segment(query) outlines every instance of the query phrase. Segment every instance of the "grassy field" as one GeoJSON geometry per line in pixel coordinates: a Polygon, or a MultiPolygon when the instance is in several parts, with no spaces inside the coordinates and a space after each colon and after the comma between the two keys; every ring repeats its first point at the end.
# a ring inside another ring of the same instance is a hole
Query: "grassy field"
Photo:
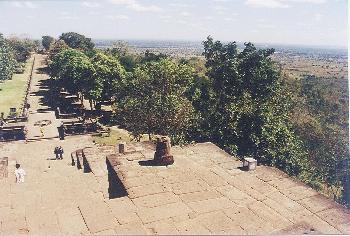
{"type": "Polygon", "coordinates": [[[11,80],[7,80],[3,82],[0,82],[0,112],[4,112],[6,118],[7,114],[8,115],[10,107],[14,107],[18,109],[17,110],[21,108],[25,95],[26,89],[26,85],[29,78],[34,57],[32,56],[26,63],[24,73],[20,74],[14,74],[11,80]]]}

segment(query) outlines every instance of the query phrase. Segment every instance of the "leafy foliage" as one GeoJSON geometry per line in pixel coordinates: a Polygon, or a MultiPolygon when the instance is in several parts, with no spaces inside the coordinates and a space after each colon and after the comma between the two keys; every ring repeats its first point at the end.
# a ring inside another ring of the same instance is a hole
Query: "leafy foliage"
{"type": "Polygon", "coordinates": [[[16,37],[12,37],[8,39],[8,42],[14,53],[15,58],[17,62],[25,62],[30,56],[31,52],[33,52],[36,48],[37,47],[36,43],[32,40],[26,39],[21,39],[16,37]]]}
{"type": "Polygon", "coordinates": [[[78,50],[74,49],[65,49],[60,52],[54,56],[52,62],[50,66],[51,75],[59,80],[61,86],[65,88],[70,92],[74,94],[79,93],[86,96],[91,97],[93,92],[91,92],[98,88],[97,85],[93,79],[94,70],[91,63],[90,59],[82,52],[78,50]]]}
{"type": "Polygon", "coordinates": [[[16,65],[16,62],[14,58],[13,52],[10,47],[6,39],[0,33],[0,81],[4,80],[11,79],[12,76],[16,65]]]}
{"type": "MultiPolygon", "coordinates": [[[[348,131],[348,93],[346,80],[340,80],[324,79],[313,76],[306,76],[297,83],[295,94],[295,107],[293,111],[292,121],[298,134],[306,147],[308,153],[308,157],[311,162],[314,169],[313,174],[318,181],[314,185],[320,189],[322,183],[331,186],[344,187],[344,192],[343,197],[349,197],[345,200],[350,204],[350,186],[349,177],[350,169],[349,164],[348,131]]],[[[335,198],[338,194],[334,193],[335,198]]]]}
{"type": "Polygon", "coordinates": [[[96,100],[102,101],[106,100],[110,101],[114,96],[120,81],[124,80],[126,75],[126,71],[116,58],[104,54],[99,52],[93,56],[91,60],[94,70],[94,80],[96,80],[96,84],[98,85],[98,89],[94,87],[94,94],[92,97],[96,100]]]}
{"type": "Polygon", "coordinates": [[[55,40],[53,37],[49,36],[42,36],[42,46],[46,49],[44,50],[49,50],[50,46],[55,40]]]}
{"type": "Polygon", "coordinates": [[[208,79],[193,90],[192,99],[194,105],[201,115],[201,139],[213,141],[233,153],[243,156],[253,156],[261,162],[279,167],[291,174],[298,175],[302,173],[307,162],[301,144],[293,132],[288,116],[291,105],[290,97],[286,93],[282,78],[269,56],[273,53],[273,49],[259,50],[250,43],[245,44],[244,50],[239,52],[235,42],[225,45],[209,37],[204,43],[204,54],[206,61],[208,79]]]}
{"type": "Polygon", "coordinates": [[[64,33],[58,38],[64,41],[69,47],[76,49],[80,49],[86,51],[92,50],[94,48],[94,44],[91,40],[91,39],[86,37],[83,35],[73,32],[67,32],[69,33],[64,33]]]}
{"type": "Polygon", "coordinates": [[[194,120],[194,110],[190,101],[184,96],[193,79],[193,70],[189,67],[184,65],[180,65],[168,59],[163,59],[157,62],[153,62],[142,65],[136,68],[134,73],[126,82],[123,88],[123,92],[119,93],[117,106],[118,116],[123,121],[126,128],[130,130],[136,138],[144,133],[150,134],[158,134],[169,135],[172,139],[174,143],[180,143],[184,142],[194,120]]]}

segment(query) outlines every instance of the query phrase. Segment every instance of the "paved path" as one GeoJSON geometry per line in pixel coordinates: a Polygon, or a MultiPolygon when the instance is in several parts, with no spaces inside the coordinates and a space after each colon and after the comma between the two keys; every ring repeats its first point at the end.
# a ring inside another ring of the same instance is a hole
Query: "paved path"
{"type": "Polygon", "coordinates": [[[105,199],[100,186],[109,186],[102,181],[108,182],[107,176],[99,178],[99,183],[92,173],[85,174],[77,170],[76,166],[71,166],[70,153],[75,150],[92,144],[89,136],[80,136],[70,137],[62,141],[57,138],[56,120],[54,115],[45,104],[44,96],[48,89],[43,85],[48,78],[47,74],[38,74],[38,69],[43,66],[44,60],[43,55],[36,55],[35,73],[33,77],[30,100],[31,105],[28,126],[29,142],[20,141],[5,143],[0,146],[0,157],[9,156],[8,178],[0,179],[0,235],[90,235],[89,231],[78,208],[79,204],[89,204],[93,200],[100,204],[105,204],[105,199]],[[15,184],[14,167],[19,162],[26,172],[25,183],[15,184]],[[63,146],[65,152],[63,160],[52,160],[54,147],[59,145],[63,146]],[[33,123],[40,120],[49,120],[52,124],[44,127],[44,137],[41,137],[40,128],[33,123]]]}
{"type": "Polygon", "coordinates": [[[40,72],[45,66],[45,56],[40,54],[35,54],[35,62],[34,66],[33,77],[31,85],[30,95],[28,99],[28,102],[31,106],[29,110],[29,115],[27,127],[28,129],[28,139],[31,140],[54,138],[58,137],[58,132],[57,127],[59,122],[56,119],[53,111],[50,110],[50,107],[47,106],[45,99],[48,92],[47,82],[49,78],[47,74],[40,72]],[[41,121],[46,121],[50,124],[41,127],[37,123],[41,121]]]}

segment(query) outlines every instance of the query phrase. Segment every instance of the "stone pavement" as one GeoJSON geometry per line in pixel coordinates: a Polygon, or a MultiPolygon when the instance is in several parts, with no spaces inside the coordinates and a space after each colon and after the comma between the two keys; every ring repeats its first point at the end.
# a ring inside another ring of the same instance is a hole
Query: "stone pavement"
{"type": "Polygon", "coordinates": [[[116,233],[187,234],[302,234],[306,233],[321,234],[335,234],[350,233],[350,212],[340,205],[322,196],[314,190],[295,180],[275,168],[260,166],[254,171],[245,172],[240,169],[241,162],[226,153],[211,143],[202,143],[183,147],[174,147],[172,153],[176,162],[170,166],[152,166],[149,161],[153,158],[154,149],[146,145],[142,151],[124,155],[117,154],[108,156],[109,161],[127,192],[127,196],[118,199],[124,210],[119,210],[118,221],[122,226],[115,228],[116,233]],[[132,231],[128,225],[138,226],[138,232],[132,231]]]}
{"type": "Polygon", "coordinates": [[[28,133],[27,135],[29,140],[45,139],[58,137],[58,132],[57,128],[59,125],[59,121],[55,117],[54,111],[51,111],[47,104],[45,100],[48,92],[48,88],[45,83],[49,79],[48,75],[41,71],[46,65],[45,60],[45,56],[40,54],[36,54],[35,59],[33,75],[30,91],[30,95],[28,98],[28,102],[30,105],[28,122],[27,125],[28,133]],[[40,125],[37,124],[41,121],[45,121],[49,124],[44,126],[40,129],[40,125]]]}

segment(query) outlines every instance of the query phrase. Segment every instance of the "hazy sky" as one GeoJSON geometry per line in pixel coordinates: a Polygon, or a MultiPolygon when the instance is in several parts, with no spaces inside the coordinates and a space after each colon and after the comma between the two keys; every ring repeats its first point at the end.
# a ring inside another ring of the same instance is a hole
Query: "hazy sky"
{"type": "Polygon", "coordinates": [[[0,0],[0,32],[7,36],[11,34],[26,34],[37,39],[44,35],[51,35],[56,37],[63,32],[73,31],[81,33],[89,37],[103,39],[165,39],[188,40],[202,40],[211,34],[215,39],[244,42],[248,41],[264,43],[347,46],[347,0],[99,0],[84,1],[80,0],[62,1],[6,1],[0,0]]]}

